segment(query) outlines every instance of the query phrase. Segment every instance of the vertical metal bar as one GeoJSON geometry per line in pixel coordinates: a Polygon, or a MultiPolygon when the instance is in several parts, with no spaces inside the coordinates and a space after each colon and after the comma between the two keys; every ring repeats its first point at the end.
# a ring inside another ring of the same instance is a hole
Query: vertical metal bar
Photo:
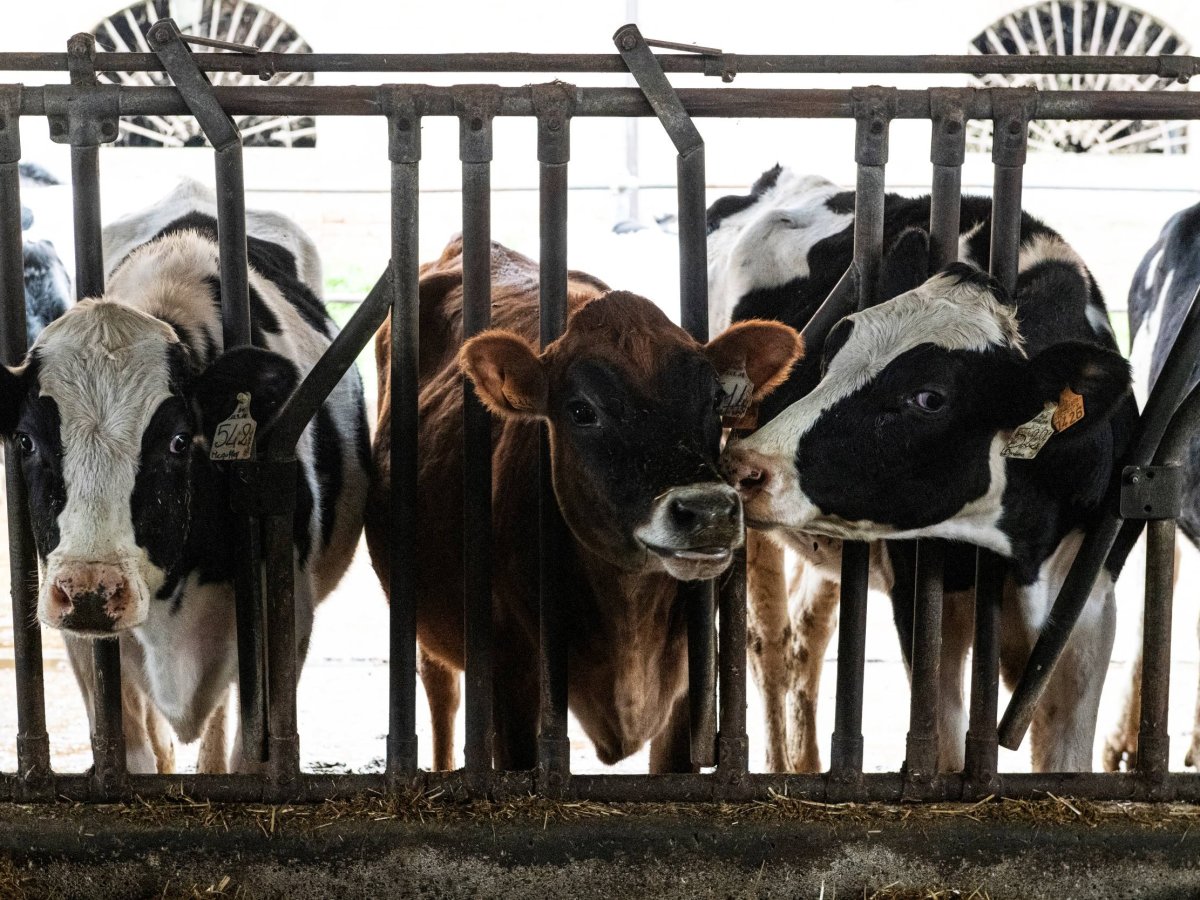
{"type": "MultiPolygon", "coordinates": [[[[545,424],[541,429],[539,468],[539,628],[540,636],[538,769],[540,790],[550,795],[560,795],[570,771],[570,747],[568,733],[568,653],[564,603],[564,574],[562,569],[568,537],[553,488],[549,436],[545,424]]],[[[534,103],[538,116],[540,264],[540,345],[543,349],[565,331],[569,311],[567,307],[567,248],[568,166],[570,150],[570,120],[574,90],[567,85],[540,85],[534,87],[534,103]]]]}
{"type": "MultiPolygon", "coordinates": [[[[909,799],[917,799],[930,788],[936,775],[939,753],[938,710],[943,593],[944,545],[937,541],[923,540],[917,542],[915,554],[915,586],[911,665],[910,719],[906,748],[905,789],[909,799]]],[[[961,202],[961,167],[965,157],[965,91],[951,89],[933,89],[931,93],[931,160],[933,171],[930,207],[929,271],[934,273],[958,258],[961,202]]]]}
{"type": "MultiPolygon", "coordinates": [[[[299,747],[296,695],[299,665],[295,624],[294,563],[295,559],[293,513],[290,509],[285,514],[262,516],[267,613],[269,623],[267,651],[268,744],[268,771],[275,797],[286,797],[299,776],[299,747]]],[[[296,473],[293,467],[290,489],[294,491],[296,473]]]]}
{"type": "Polygon", "coordinates": [[[1006,564],[1003,558],[990,551],[978,549],[976,559],[975,634],[972,658],[969,723],[967,732],[964,777],[964,799],[978,799],[994,792],[998,757],[996,727],[998,707],[999,621],[1006,564]]]}
{"type": "MultiPolygon", "coordinates": [[[[840,616],[835,725],[831,743],[831,799],[848,799],[861,791],[863,746],[862,713],[867,595],[870,552],[866,543],[845,541],[842,550],[840,616]]],[[[883,246],[885,194],[885,170],[888,154],[888,131],[895,108],[895,91],[890,89],[870,88],[852,92],[856,118],[855,157],[857,163],[853,263],[858,275],[855,283],[857,308],[862,309],[877,303],[883,246]]]]}
{"type": "MultiPolygon", "coordinates": [[[[38,566],[30,525],[27,490],[21,470],[20,453],[12,439],[5,440],[5,470],[17,715],[17,771],[24,794],[31,797],[47,789],[51,774],[45,712],[41,634],[37,618],[38,566]]],[[[19,163],[21,152],[19,127],[20,85],[0,87],[0,295],[7,299],[0,307],[0,362],[11,367],[19,364],[26,354],[27,334],[24,284],[19,163]]]]}
{"type": "Polygon", "coordinates": [[[1173,519],[1151,520],[1147,525],[1147,555],[1146,559],[1140,717],[1137,750],[1137,771],[1146,777],[1161,778],[1168,773],[1169,738],[1168,721],[1172,611],[1173,603],[1176,523],[1173,519]]]}
{"type": "Polygon", "coordinates": [[[719,599],[719,676],[720,694],[718,752],[718,771],[724,783],[734,783],[748,772],[748,741],[746,729],[747,617],[746,582],[746,552],[744,546],[736,551],[729,571],[720,582],[719,599]]]}
{"type": "Polygon", "coordinates": [[[416,624],[418,552],[417,489],[418,480],[419,320],[419,173],[421,122],[413,99],[397,91],[390,95],[391,224],[393,295],[391,327],[390,398],[390,467],[391,479],[389,589],[389,728],[387,748],[387,772],[392,778],[411,777],[417,772],[416,699],[416,624]]]}
{"type": "Polygon", "coordinates": [[[215,180],[217,201],[222,315],[224,347],[228,349],[251,344],[248,277],[246,221],[242,149],[240,140],[215,152],[215,180]]]}
{"type": "MultiPolygon", "coordinates": [[[[98,144],[92,129],[81,127],[82,118],[74,109],[70,111],[68,132],[71,143],[71,158],[76,269],[76,291],[78,299],[102,296],[104,291],[104,271],[102,250],[98,144]]],[[[126,779],[120,679],[121,659],[119,638],[96,640],[91,644],[95,677],[91,743],[93,752],[93,788],[101,799],[115,798],[123,791],[126,779]]],[[[75,34],[68,43],[73,85],[95,84],[94,70],[90,68],[95,54],[94,37],[75,34]]]]}
{"type": "Polygon", "coordinates": [[[910,717],[906,748],[906,786],[913,795],[928,786],[937,772],[939,742],[938,723],[939,676],[941,648],[941,626],[943,591],[943,543],[933,540],[922,540],[917,543],[911,675],[910,717]]]}
{"type": "MultiPolygon", "coordinates": [[[[485,786],[493,762],[493,684],[491,564],[492,524],[491,417],[463,375],[464,477],[464,530],[463,535],[466,690],[466,769],[477,788],[485,786]]],[[[490,164],[492,157],[492,117],[496,108],[482,89],[467,88],[456,98],[460,116],[460,157],[462,161],[463,305],[463,339],[488,329],[491,317],[490,164]]]]}
{"type": "MultiPolygon", "coordinates": [[[[971,703],[966,752],[964,800],[994,793],[998,755],[999,619],[1007,570],[1007,563],[992,551],[980,548],[977,552],[974,650],[972,657],[971,703]]],[[[1023,167],[1026,155],[1028,121],[1035,99],[1029,91],[1017,91],[996,96],[994,101],[993,158],[994,167],[989,270],[1011,294],[1016,288],[1021,229],[1023,167]]]]}

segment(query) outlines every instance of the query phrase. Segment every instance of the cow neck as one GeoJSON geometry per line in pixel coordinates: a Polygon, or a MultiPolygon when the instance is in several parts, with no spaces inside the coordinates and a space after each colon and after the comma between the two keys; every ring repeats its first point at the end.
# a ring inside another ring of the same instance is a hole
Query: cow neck
{"type": "Polygon", "coordinates": [[[637,635],[661,634],[668,640],[668,631],[674,623],[674,613],[679,595],[679,582],[664,572],[635,573],[619,568],[579,545],[578,560],[588,583],[597,619],[619,636],[628,638],[637,635]]]}

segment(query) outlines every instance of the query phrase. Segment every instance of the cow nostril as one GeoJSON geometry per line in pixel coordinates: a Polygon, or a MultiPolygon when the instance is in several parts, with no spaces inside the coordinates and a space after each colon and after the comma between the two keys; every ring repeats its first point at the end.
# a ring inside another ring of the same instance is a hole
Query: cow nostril
{"type": "Polygon", "coordinates": [[[737,489],[744,494],[752,494],[762,488],[767,479],[767,475],[765,471],[755,468],[748,468],[738,473],[737,489]]]}
{"type": "Polygon", "coordinates": [[[55,582],[51,584],[49,592],[51,605],[54,609],[59,610],[65,613],[70,611],[73,606],[73,602],[68,592],[58,583],[55,582]]]}
{"type": "Polygon", "coordinates": [[[669,510],[672,522],[679,528],[685,530],[693,528],[696,524],[698,519],[697,511],[681,498],[675,498],[670,503],[669,510]]]}

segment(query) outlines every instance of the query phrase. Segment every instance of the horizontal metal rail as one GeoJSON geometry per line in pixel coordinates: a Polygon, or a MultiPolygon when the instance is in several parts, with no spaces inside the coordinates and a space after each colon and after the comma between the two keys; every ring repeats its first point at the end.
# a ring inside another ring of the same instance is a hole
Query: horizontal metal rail
{"type": "MultiPolygon", "coordinates": [[[[724,76],[729,72],[740,74],[1114,74],[1150,76],[1186,80],[1200,71],[1200,57],[1180,55],[1149,56],[853,55],[793,55],[685,53],[656,55],[665,73],[724,76]]],[[[296,54],[260,53],[196,53],[202,71],[270,75],[282,72],[391,73],[569,73],[622,74],[628,71],[619,54],[558,54],[552,53],[296,54]]],[[[67,55],[54,52],[0,52],[0,70],[45,72],[67,71],[67,55]]],[[[97,53],[95,69],[102,72],[161,72],[165,69],[153,54],[125,52],[97,53]]]]}
{"type": "MultiPolygon", "coordinates": [[[[855,109],[850,89],[773,89],[695,88],[676,91],[690,117],[854,119],[855,109]]],[[[230,115],[355,116],[387,115],[378,86],[285,86],[281,87],[216,87],[213,92],[230,115]]],[[[1160,92],[1038,91],[1031,119],[1200,119],[1200,92],[1160,92]]],[[[119,116],[189,115],[188,107],[176,88],[103,85],[85,88],[53,85],[23,88],[20,115],[44,116],[53,112],[55,102],[73,101],[86,105],[92,97],[113,96],[119,116]]],[[[642,92],[635,88],[582,88],[576,88],[575,117],[651,117],[656,114],[642,92]]],[[[415,86],[410,90],[423,116],[457,116],[453,87],[415,86]]],[[[530,87],[497,87],[495,115],[527,117],[536,115],[530,87]]],[[[931,90],[897,90],[893,119],[931,119],[931,90]]],[[[1007,88],[971,89],[964,104],[967,119],[990,119],[993,114],[993,97],[1007,88]]]]}

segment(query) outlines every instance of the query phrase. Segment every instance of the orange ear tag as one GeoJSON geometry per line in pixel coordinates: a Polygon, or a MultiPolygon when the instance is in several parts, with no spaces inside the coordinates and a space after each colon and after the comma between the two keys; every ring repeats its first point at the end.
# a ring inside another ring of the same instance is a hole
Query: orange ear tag
{"type": "Polygon", "coordinates": [[[1062,390],[1057,407],[1052,419],[1052,424],[1055,432],[1063,432],[1083,418],[1085,414],[1084,401],[1083,397],[1067,387],[1062,390]]]}

